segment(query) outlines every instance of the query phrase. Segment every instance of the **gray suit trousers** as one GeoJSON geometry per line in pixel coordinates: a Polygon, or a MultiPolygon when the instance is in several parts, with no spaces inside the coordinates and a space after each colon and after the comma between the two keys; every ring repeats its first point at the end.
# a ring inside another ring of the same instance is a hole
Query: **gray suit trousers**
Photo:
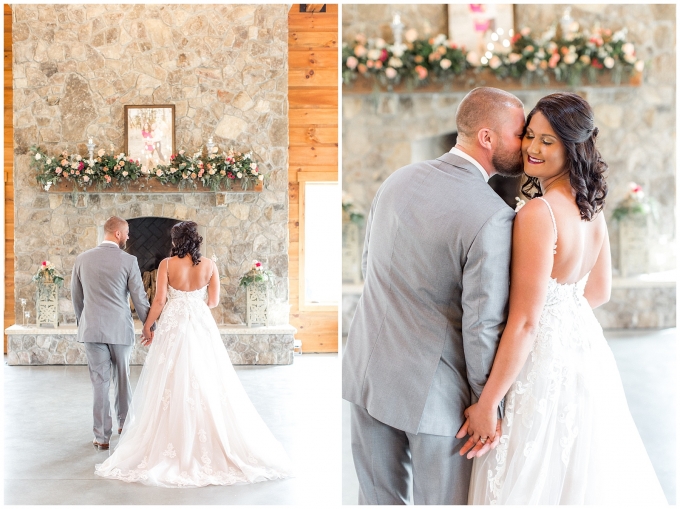
{"type": "Polygon", "coordinates": [[[351,441],[353,457],[360,487],[359,505],[401,505],[409,503],[411,487],[413,495],[413,503],[417,505],[466,505],[473,461],[460,456],[459,452],[465,440],[453,437],[424,434],[413,434],[394,428],[375,419],[363,408],[351,402],[351,441]]]}
{"type": "Polygon", "coordinates": [[[100,443],[109,443],[112,432],[111,406],[109,396],[110,383],[113,378],[115,392],[114,405],[120,429],[122,428],[132,399],[132,391],[129,380],[129,363],[133,346],[129,345],[84,342],[94,396],[93,415],[94,424],[93,429],[96,440],[100,443]]]}

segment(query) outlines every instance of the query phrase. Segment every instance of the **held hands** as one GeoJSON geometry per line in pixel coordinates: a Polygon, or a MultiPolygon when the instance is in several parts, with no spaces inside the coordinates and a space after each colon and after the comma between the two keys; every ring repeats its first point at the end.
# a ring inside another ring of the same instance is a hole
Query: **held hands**
{"type": "Polygon", "coordinates": [[[464,413],[466,419],[455,438],[463,438],[466,434],[471,436],[459,451],[461,456],[467,453],[467,458],[480,457],[491,449],[495,449],[500,441],[501,433],[501,420],[497,418],[497,413],[496,409],[486,410],[475,403],[466,409],[464,413]]]}
{"type": "Polygon", "coordinates": [[[150,345],[153,339],[154,333],[150,328],[150,325],[148,326],[145,325],[142,331],[142,336],[141,341],[142,345],[146,346],[150,345]]]}

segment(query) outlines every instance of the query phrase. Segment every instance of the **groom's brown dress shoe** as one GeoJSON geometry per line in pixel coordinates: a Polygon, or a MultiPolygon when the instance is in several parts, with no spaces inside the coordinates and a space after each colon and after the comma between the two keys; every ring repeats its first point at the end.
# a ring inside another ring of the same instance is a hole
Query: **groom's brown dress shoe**
{"type": "Polygon", "coordinates": [[[119,427],[118,432],[119,435],[122,434],[122,428],[120,428],[119,427]]]}
{"type": "Polygon", "coordinates": [[[98,443],[95,438],[93,441],[93,446],[99,450],[108,450],[109,448],[109,444],[107,443],[98,443]]]}

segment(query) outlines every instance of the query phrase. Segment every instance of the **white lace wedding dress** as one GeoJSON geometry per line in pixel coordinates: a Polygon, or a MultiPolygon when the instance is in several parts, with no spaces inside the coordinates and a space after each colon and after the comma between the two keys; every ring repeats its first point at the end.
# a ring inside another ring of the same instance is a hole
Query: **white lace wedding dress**
{"type": "Polygon", "coordinates": [[[138,382],[119,443],[112,455],[104,463],[96,465],[94,473],[103,477],[164,487],[194,487],[249,483],[292,476],[291,463],[281,444],[276,440],[251,403],[238,378],[223,344],[216,324],[206,304],[207,287],[191,292],[180,291],[168,286],[168,297],[138,382]]]}
{"type": "Polygon", "coordinates": [[[583,294],[588,274],[580,282],[572,284],[559,284],[554,278],[549,280],[547,298],[540,320],[538,334],[530,355],[506,397],[501,439],[497,448],[474,460],[468,504],[575,504],[637,505],[641,506],[668,505],[629,410],[617,366],[600,326],[583,294]]]}

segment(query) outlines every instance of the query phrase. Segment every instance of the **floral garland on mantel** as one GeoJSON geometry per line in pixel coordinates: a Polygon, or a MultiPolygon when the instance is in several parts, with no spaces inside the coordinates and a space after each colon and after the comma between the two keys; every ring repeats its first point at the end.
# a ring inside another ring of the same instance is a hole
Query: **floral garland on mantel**
{"type": "Polygon", "coordinates": [[[74,183],[74,193],[79,189],[85,191],[91,188],[102,190],[117,184],[126,191],[131,183],[143,178],[151,181],[156,180],[163,185],[173,184],[180,188],[196,188],[199,181],[203,187],[216,191],[223,189],[230,190],[238,182],[244,191],[253,188],[261,181],[265,181],[265,174],[261,173],[257,164],[252,159],[252,152],[244,153],[232,150],[219,152],[218,147],[213,147],[210,154],[204,154],[202,149],[192,155],[188,155],[184,149],[170,156],[170,164],[157,166],[150,171],[141,165],[139,161],[128,157],[123,153],[115,154],[113,148],[108,152],[104,149],[100,149],[92,160],[63,151],[57,156],[49,156],[37,146],[31,146],[32,159],[31,164],[37,171],[37,181],[46,191],[63,180],[74,183]]]}
{"type": "Polygon", "coordinates": [[[405,43],[389,45],[381,38],[367,39],[362,33],[349,43],[343,43],[343,83],[348,86],[359,76],[372,79],[382,86],[391,87],[406,79],[409,86],[420,86],[435,82],[445,82],[463,74],[470,68],[478,71],[487,68],[500,78],[524,79],[530,82],[535,78],[547,85],[551,75],[558,81],[578,85],[584,72],[593,84],[605,70],[611,70],[614,82],[618,84],[624,75],[629,78],[636,72],[643,73],[644,61],[636,58],[634,45],[626,41],[627,29],[616,31],[597,27],[591,31],[574,32],[565,37],[556,35],[555,25],[538,37],[533,37],[529,28],[524,28],[518,33],[512,33],[510,52],[506,53],[491,52],[481,55],[458,46],[442,34],[428,40],[419,39],[415,28],[405,31],[405,43]]]}

